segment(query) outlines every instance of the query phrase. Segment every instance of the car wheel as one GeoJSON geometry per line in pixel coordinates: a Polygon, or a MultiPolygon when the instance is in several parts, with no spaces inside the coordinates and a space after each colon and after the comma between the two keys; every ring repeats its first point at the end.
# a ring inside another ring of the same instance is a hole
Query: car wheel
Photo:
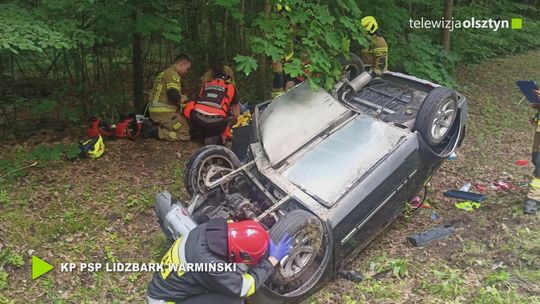
{"type": "Polygon", "coordinates": [[[347,60],[344,56],[340,56],[339,61],[343,68],[343,70],[346,75],[347,80],[351,80],[355,78],[364,71],[364,64],[360,58],[360,57],[353,53],[349,53],[349,59],[347,60]]]}
{"type": "Polygon", "coordinates": [[[184,183],[187,193],[191,196],[198,192],[203,194],[209,191],[205,184],[216,180],[224,176],[240,166],[240,162],[237,156],[229,149],[223,146],[211,145],[200,148],[187,160],[184,183]]]}
{"type": "Polygon", "coordinates": [[[293,245],[293,249],[286,260],[276,268],[272,277],[272,283],[286,292],[289,292],[300,287],[314,276],[320,265],[316,265],[325,249],[325,241],[322,222],[315,215],[303,210],[293,210],[285,215],[270,228],[270,237],[274,243],[278,242],[287,234],[294,238],[293,245]]]}
{"type": "Polygon", "coordinates": [[[456,118],[458,109],[457,102],[457,95],[455,91],[444,87],[439,87],[432,90],[425,98],[418,112],[415,123],[414,129],[418,131],[429,146],[434,147],[438,145],[443,141],[450,131],[456,118]]]}

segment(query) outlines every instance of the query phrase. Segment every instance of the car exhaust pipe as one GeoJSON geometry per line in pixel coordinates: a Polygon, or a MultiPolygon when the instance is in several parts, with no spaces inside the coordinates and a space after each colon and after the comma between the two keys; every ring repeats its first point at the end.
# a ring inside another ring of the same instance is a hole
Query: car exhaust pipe
{"type": "Polygon", "coordinates": [[[197,226],[196,222],[192,218],[187,210],[175,199],[173,199],[171,194],[167,191],[156,194],[156,199],[155,210],[161,229],[168,239],[175,240],[182,236],[187,235],[191,230],[197,226]]]}
{"type": "Polygon", "coordinates": [[[369,83],[373,79],[372,75],[368,72],[363,72],[350,81],[345,81],[342,85],[338,85],[340,89],[337,89],[337,97],[340,101],[344,101],[348,100],[358,91],[369,83]]]}
{"type": "Polygon", "coordinates": [[[346,84],[346,90],[352,91],[353,93],[356,92],[362,88],[370,82],[373,78],[370,73],[364,71],[352,80],[346,84]]]}

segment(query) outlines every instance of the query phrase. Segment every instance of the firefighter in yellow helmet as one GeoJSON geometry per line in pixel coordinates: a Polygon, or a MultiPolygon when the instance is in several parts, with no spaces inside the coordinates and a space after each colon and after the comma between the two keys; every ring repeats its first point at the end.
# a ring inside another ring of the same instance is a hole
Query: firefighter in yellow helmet
{"type": "Polygon", "coordinates": [[[362,50],[361,58],[363,62],[367,65],[371,65],[372,69],[375,74],[380,75],[388,70],[388,46],[385,39],[378,33],[378,24],[376,20],[373,16],[367,16],[361,19],[361,23],[362,25],[369,35],[370,39],[370,46],[366,49],[362,50]]]}
{"type": "MultiPolygon", "coordinates": [[[[154,83],[149,108],[150,117],[154,123],[158,125],[157,134],[149,134],[144,137],[157,137],[161,139],[172,141],[186,141],[190,140],[190,129],[188,123],[179,110],[188,99],[182,93],[182,77],[188,74],[191,64],[191,60],[185,55],[178,55],[173,64],[158,75],[154,83]]],[[[154,129],[148,133],[155,133],[154,129]]]]}
{"type": "MultiPolygon", "coordinates": [[[[540,202],[540,104],[536,104],[532,106],[537,110],[536,116],[531,121],[535,127],[535,133],[533,142],[532,157],[532,161],[535,166],[535,169],[533,173],[533,177],[529,186],[529,190],[527,194],[527,198],[524,203],[523,210],[525,214],[532,214],[537,213],[540,202]]],[[[536,94],[540,99],[540,90],[536,90],[536,94]]]]}
{"type": "MultiPolygon", "coordinates": [[[[272,84],[271,98],[274,98],[280,95],[295,85],[294,80],[290,75],[285,74],[283,68],[283,64],[289,62],[293,59],[294,55],[294,45],[292,39],[289,44],[289,53],[279,60],[272,62],[273,77],[272,84]]],[[[278,3],[276,5],[276,12],[283,15],[287,18],[289,18],[287,13],[292,11],[291,7],[288,5],[287,1],[283,0],[278,0],[278,3]]],[[[292,32],[294,31],[294,25],[291,23],[289,23],[289,31],[292,32]]]]}

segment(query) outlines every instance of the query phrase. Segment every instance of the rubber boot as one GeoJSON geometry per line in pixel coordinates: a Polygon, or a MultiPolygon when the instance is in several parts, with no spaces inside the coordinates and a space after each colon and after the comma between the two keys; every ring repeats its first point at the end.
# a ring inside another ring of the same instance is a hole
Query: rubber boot
{"type": "Polygon", "coordinates": [[[144,121],[141,131],[141,134],[143,138],[158,138],[158,129],[160,128],[149,119],[148,119],[144,121]]]}

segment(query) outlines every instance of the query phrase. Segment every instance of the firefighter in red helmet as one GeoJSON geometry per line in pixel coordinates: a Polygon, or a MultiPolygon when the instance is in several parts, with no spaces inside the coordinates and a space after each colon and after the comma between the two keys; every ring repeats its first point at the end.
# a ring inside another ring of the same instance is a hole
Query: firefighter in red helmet
{"type": "Polygon", "coordinates": [[[147,304],[189,303],[243,303],[244,298],[253,294],[270,277],[279,261],[289,254],[292,248],[292,239],[289,235],[276,244],[271,241],[267,232],[259,223],[252,220],[248,220],[237,222],[229,222],[221,218],[214,218],[190,231],[188,235],[178,239],[163,257],[160,265],[173,264],[178,265],[218,263],[238,263],[235,270],[198,272],[192,271],[182,271],[189,267],[174,267],[172,271],[166,266],[163,271],[155,272],[147,290],[147,304]]]}

